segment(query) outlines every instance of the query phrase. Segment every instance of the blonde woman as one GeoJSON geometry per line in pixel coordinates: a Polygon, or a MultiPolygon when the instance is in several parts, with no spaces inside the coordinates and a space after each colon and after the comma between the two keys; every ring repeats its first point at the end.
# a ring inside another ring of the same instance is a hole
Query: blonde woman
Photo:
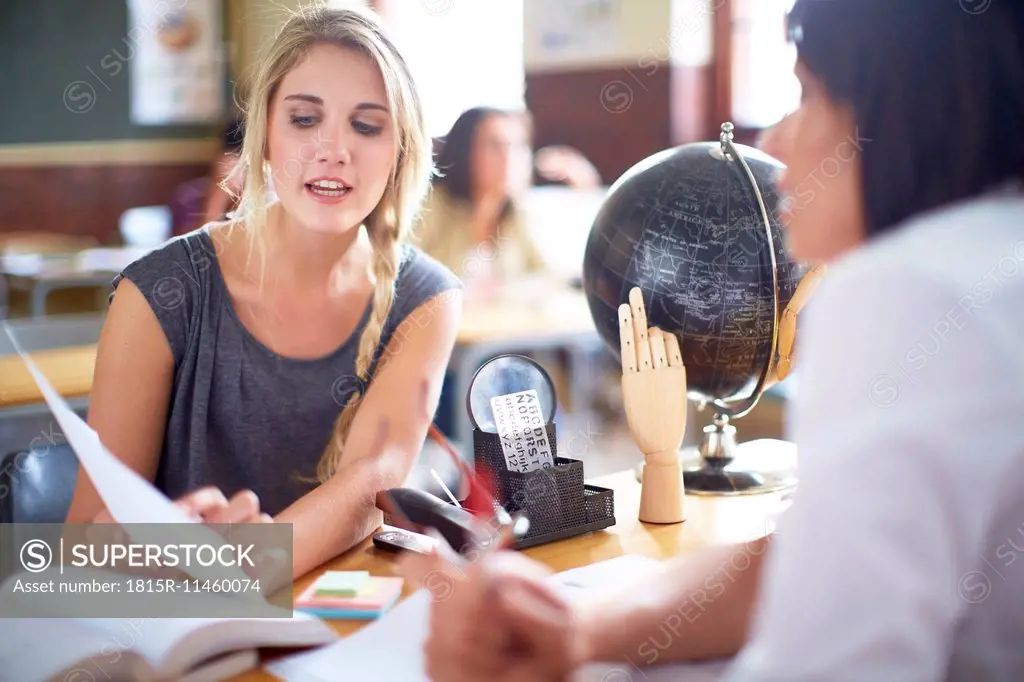
{"type": "MultiPolygon", "coordinates": [[[[456,333],[462,293],[453,274],[404,240],[430,182],[430,146],[419,99],[405,62],[369,12],[310,7],[289,20],[259,62],[250,91],[242,153],[245,180],[236,221],[208,224],[134,263],[115,279],[111,308],[100,341],[89,420],[112,452],[174,499],[199,489],[215,511],[200,517],[219,522],[271,517],[294,526],[294,575],[299,576],[361,541],[381,522],[372,502],[376,490],[402,485],[420,449],[456,333]]],[[[68,520],[82,522],[104,514],[102,503],[84,472],[79,478],[68,520]]]]}

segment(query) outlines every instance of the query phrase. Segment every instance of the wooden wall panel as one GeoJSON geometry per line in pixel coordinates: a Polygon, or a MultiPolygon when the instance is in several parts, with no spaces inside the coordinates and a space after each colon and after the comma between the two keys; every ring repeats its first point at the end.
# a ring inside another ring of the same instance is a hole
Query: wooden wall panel
{"type": "Polygon", "coordinates": [[[674,144],[684,144],[689,142],[713,140],[717,139],[720,123],[714,119],[713,79],[714,75],[713,66],[703,67],[675,67],[670,72],[672,139],[674,144]]]}
{"type": "Polygon", "coordinates": [[[649,155],[675,145],[707,138],[710,115],[712,70],[708,67],[669,66],[666,62],[635,66],[526,73],[526,101],[533,118],[536,147],[552,144],[565,144],[577,148],[593,162],[605,183],[611,183],[630,167],[649,155]]]}
{"type": "Polygon", "coordinates": [[[8,232],[42,230],[56,233],[93,236],[106,244],[119,243],[118,220],[123,211],[134,206],[172,203],[178,190],[185,182],[204,177],[208,170],[208,164],[183,164],[179,165],[131,165],[0,167],[0,233],[8,232]]]}

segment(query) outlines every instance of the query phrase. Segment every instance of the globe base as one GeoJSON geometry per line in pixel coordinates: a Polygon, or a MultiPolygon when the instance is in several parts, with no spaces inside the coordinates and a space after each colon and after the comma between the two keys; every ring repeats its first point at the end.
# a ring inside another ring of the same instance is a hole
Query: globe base
{"type": "MultiPolygon", "coordinates": [[[[680,453],[685,494],[700,496],[730,496],[764,494],[791,490],[797,486],[796,463],[796,448],[793,442],[774,439],[758,439],[735,444],[735,459],[707,457],[705,448],[691,447],[683,448],[680,453]]],[[[642,462],[635,470],[636,479],[642,483],[644,466],[642,462]]]]}
{"type": "Polygon", "coordinates": [[[759,472],[743,471],[726,471],[714,464],[710,464],[700,469],[683,470],[684,486],[687,493],[698,494],[751,494],[769,492],[774,488],[766,484],[766,477],[759,472]]]}

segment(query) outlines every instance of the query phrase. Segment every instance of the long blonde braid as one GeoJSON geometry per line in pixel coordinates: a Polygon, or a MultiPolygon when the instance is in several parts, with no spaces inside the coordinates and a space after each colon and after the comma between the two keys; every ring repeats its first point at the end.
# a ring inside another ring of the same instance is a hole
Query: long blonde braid
{"type": "Polygon", "coordinates": [[[399,245],[394,229],[386,225],[369,226],[367,231],[373,248],[371,270],[375,283],[372,310],[364,330],[360,337],[355,366],[359,386],[347,402],[335,423],[334,435],[317,468],[317,478],[322,482],[330,478],[337,469],[350,430],[358,409],[362,402],[370,381],[369,369],[379,348],[382,334],[394,297],[399,255],[399,245]]]}

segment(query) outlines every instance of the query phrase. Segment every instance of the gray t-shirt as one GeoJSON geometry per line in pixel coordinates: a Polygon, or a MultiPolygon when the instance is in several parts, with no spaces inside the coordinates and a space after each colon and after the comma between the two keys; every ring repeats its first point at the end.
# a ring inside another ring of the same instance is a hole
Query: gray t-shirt
{"type": "MultiPolygon", "coordinates": [[[[175,370],[164,441],[154,484],[172,499],[204,485],[217,485],[228,496],[242,489],[252,489],[260,498],[262,509],[273,516],[317,486],[300,478],[315,478],[317,464],[332,435],[334,422],[358,385],[354,366],[360,336],[369,318],[372,304],[368,306],[353,334],[332,353],[317,359],[294,359],[275,354],[247,331],[236,314],[207,228],[202,228],[172,241],[128,266],[112,281],[115,290],[122,277],[130,279],[142,292],[158,319],[174,354],[175,370]]],[[[429,298],[462,286],[454,275],[414,245],[402,246],[394,300],[370,371],[371,381],[379,356],[401,322],[429,298]]]]}

